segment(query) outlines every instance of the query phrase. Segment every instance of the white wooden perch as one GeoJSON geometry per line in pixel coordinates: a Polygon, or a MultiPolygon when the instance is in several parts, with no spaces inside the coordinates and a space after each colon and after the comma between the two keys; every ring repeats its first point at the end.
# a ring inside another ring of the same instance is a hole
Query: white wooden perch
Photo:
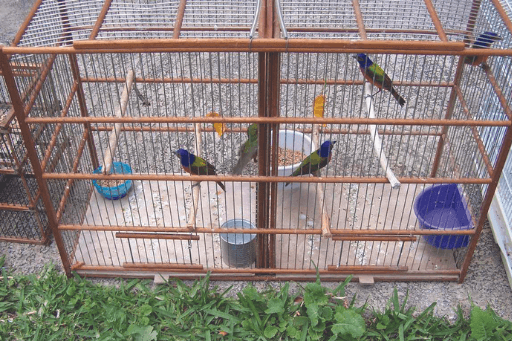
{"type": "MultiPolygon", "coordinates": [[[[320,210],[321,218],[321,224],[322,236],[326,238],[331,238],[332,234],[330,230],[330,219],[326,211],[324,203],[324,192],[322,183],[317,183],[316,196],[317,194],[317,203],[320,210]]],[[[318,148],[320,148],[319,134],[320,128],[320,124],[314,124],[312,131],[312,141],[314,145],[318,148]]]]}
{"type": "MultiPolygon", "coordinates": [[[[391,185],[393,189],[400,188],[400,183],[389,166],[387,158],[382,149],[382,143],[378,133],[376,125],[369,125],[370,132],[374,145],[374,150],[376,154],[379,159],[381,167],[385,172],[387,178],[391,185]]],[[[376,118],[375,114],[373,100],[371,96],[372,88],[371,84],[367,82],[365,85],[366,102],[369,118],[376,118]]]]}
{"type": "MultiPolygon", "coordinates": [[[[200,194],[200,189],[199,182],[194,182],[192,188],[192,207],[189,213],[187,225],[187,228],[191,230],[195,229],[196,225],[196,216],[198,207],[198,203],[200,194]]],[[[195,155],[200,156],[202,155],[202,139],[201,132],[200,123],[195,123],[195,134],[196,140],[195,155]]]]}
{"type": "MultiPolygon", "coordinates": [[[[115,123],[112,131],[109,137],[109,144],[108,148],[105,153],[103,161],[102,174],[109,174],[112,168],[113,162],[113,157],[115,153],[118,143],[119,137],[123,123],[115,123]]],[[[120,107],[118,107],[115,113],[115,117],[123,117],[126,111],[127,106],[130,92],[133,84],[134,76],[134,71],[130,70],[127,75],[124,89],[121,96],[120,107]]]]}

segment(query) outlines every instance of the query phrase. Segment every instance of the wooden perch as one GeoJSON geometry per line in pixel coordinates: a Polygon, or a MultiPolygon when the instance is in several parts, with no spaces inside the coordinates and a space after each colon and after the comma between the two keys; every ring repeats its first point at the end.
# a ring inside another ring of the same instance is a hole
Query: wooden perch
{"type": "MultiPolygon", "coordinates": [[[[382,144],[381,140],[377,131],[376,125],[369,125],[370,132],[374,145],[374,150],[380,162],[382,168],[385,172],[387,178],[391,185],[393,189],[400,188],[400,183],[389,166],[388,161],[382,149],[382,144]]],[[[366,104],[368,112],[369,118],[375,118],[374,106],[372,97],[368,94],[371,94],[372,88],[371,84],[367,82],[365,85],[366,100],[366,104]]]]}
{"type": "MultiPolygon", "coordinates": [[[[324,192],[322,183],[317,183],[317,187],[316,191],[318,207],[319,207],[321,216],[321,223],[322,237],[331,238],[332,234],[330,230],[330,219],[325,209],[324,200],[324,192]]],[[[314,145],[318,148],[320,147],[319,135],[320,129],[320,124],[314,124],[312,131],[312,141],[314,145]]]]}
{"type": "MultiPolygon", "coordinates": [[[[200,189],[199,182],[193,182],[192,199],[192,207],[190,211],[187,224],[187,228],[191,230],[195,229],[196,225],[195,221],[198,207],[198,203],[200,194],[200,189]]],[[[195,132],[196,142],[195,155],[200,156],[202,155],[202,139],[201,132],[200,123],[195,123],[195,132]]]]}
{"type": "MultiPolygon", "coordinates": [[[[103,174],[109,174],[112,168],[113,162],[113,157],[118,144],[118,140],[123,124],[124,123],[115,123],[114,127],[109,138],[109,144],[108,148],[105,153],[103,161],[103,165],[102,169],[103,174]]],[[[123,117],[126,111],[127,106],[130,92],[133,84],[134,76],[134,71],[130,70],[126,78],[126,82],[121,97],[120,107],[116,109],[115,116],[118,117],[123,117]]]]}

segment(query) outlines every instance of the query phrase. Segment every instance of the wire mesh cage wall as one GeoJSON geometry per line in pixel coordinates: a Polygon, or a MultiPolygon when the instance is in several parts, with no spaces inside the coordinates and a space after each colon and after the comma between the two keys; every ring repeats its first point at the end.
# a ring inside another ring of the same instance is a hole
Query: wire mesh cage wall
{"type": "Polygon", "coordinates": [[[178,276],[198,276],[210,271],[216,279],[311,279],[317,270],[324,279],[338,279],[353,273],[360,279],[464,280],[510,145],[510,87],[497,65],[510,57],[511,24],[498,1],[423,1],[378,3],[386,9],[375,13],[375,2],[357,1],[346,3],[283,1],[262,1],[246,3],[193,1],[115,2],[39,1],[14,46],[2,49],[2,68],[20,127],[44,193],[43,197],[66,270],[89,276],[151,276],[158,272],[178,276]],[[15,63],[46,65],[46,71],[39,75],[32,103],[22,96],[26,86],[14,71],[15,63]],[[393,95],[388,84],[379,92],[378,76],[368,74],[369,65],[359,68],[370,59],[392,78],[393,95]],[[481,46],[477,37],[501,25],[507,29],[488,46],[481,46]],[[310,164],[322,163],[320,171],[303,168],[310,175],[289,176],[311,152],[310,164]],[[500,105],[500,114],[489,119],[480,108],[490,96],[500,105]],[[214,166],[215,172],[197,159],[175,155],[180,149],[195,154],[214,166]],[[55,167],[48,165],[57,152],[59,143],[66,145],[55,167]],[[496,132],[484,142],[480,136],[487,128],[496,132]],[[47,106],[44,111],[31,110],[39,101],[47,106]],[[483,143],[497,151],[490,159],[483,143]],[[490,6],[495,16],[484,15],[490,6]],[[46,147],[37,152],[38,142],[46,147]],[[245,167],[236,166],[241,158],[245,167]]]}
{"type": "MultiPolygon", "coordinates": [[[[0,89],[2,108],[0,120],[0,220],[0,240],[33,243],[46,243],[51,232],[47,215],[41,197],[41,192],[33,171],[26,147],[24,143],[19,124],[16,118],[3,76],[0,79],[0,89]]],[[[13,71],[20,83],[23,98],[27,100],[33,95],[35,84],[43,65],[17,63],[13,63],[13,71]]],[[[32,107],[32,114],[38,113],[51,114],[58,102],[48,103],[52,101],[51,82],[49,81],[40,90],[46,93],[46,102],[36,102],[32,107]]],[[[31,126],[30,130],[37,140],[35,147],[38,153],[43,152],[47,145],[39,138],[46,133],[39,127],[31,126]]],[[[50,161],[47,168],[52,171],[59,162],[63,149],[61,145],[50,161]]],[[[58,201],[58,193],[52,198],[58,201]]]]}

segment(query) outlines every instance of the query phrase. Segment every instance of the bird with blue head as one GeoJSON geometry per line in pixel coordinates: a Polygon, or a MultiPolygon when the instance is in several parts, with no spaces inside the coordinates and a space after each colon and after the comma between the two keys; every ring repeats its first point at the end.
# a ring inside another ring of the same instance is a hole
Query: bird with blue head
{"type": "MultiPolygon", "coordinates": [[[[184,171],[190,174],[195,175],[217,175],[215,167],[208,162],[202,158],[191,153],[184,149],[178,149],[175,153],[179,158],[182,167],[184,171]]],[[[218,181],[217,184],[223,191],[226,191],[225,186],[222,182],[218,181]]]]}
{"type": "MultiPolygon", "coordinates": [[[[487,31],[480,34],[472,45],[471,48],[477,49],[481,49],[490,48],[493,43],[503,39],[496,32],[487,31]]],[[[489,56],[479,55],[474,55],[472,56],[468,56],[464,57],[464,63],[475,66],[479,66],[486,62],[489,56]]]]}
{"type": "Polygon", "coordinates": [[[389,91],[402,107],[406,102],[404,98],[400,96],[394,87],[390,78],[378,64],[373,62],[367,55],[363,53],[359,53],[359,54],[351,56],[358,61],[361,71],[365,79],[379,89],[378,93],[383,89],[389,91]]]}
{"type": "MultiPolygon", "coordinates": [[[[302,161],[298,168],[289,176],[296,176],[310,174],[316,175],[319,170],[327,165],[331,161],[332,155],[332,150],[336,141],[328,141],[323,142],[320,148],[312,153],[302,161]]],[[[291,183],[287,182],[285,186],[287,186],[291,183]]]]}

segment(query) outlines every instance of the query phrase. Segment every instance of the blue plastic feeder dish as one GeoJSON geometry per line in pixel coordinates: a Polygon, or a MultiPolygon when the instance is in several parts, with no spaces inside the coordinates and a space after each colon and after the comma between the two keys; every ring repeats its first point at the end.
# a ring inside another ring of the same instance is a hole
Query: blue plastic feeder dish
{"type": "MultiPolygon", "coordinates": [[[[423,190],[417,197],[414,204],[414,211],[419,222],[420,228],[424,229],[441,230],[464,230],[474,228],[469,210],[467,204],[458,187],[457,184],[442,184],[432,186],[423,190]]],[[[426,235],[424,237],[429,244],[437,248],[446,249],[452,249],[464,247],[468,245],[469,239],[469,235],[426,235]]]]}
{"type": "MultiPolygon", "coordinates": [[[[121,184],[117,186],[113,187],[106,187],[102,186],[95,180],[93,180],[93,184],[98,192],[107,199],[112,200],[117,200],[125,197],[128,192],[133,184],[133,180],[128,180],[121,184]]],[[[132,171],[129,165],[121,162],[113,162],[112,173],[117,174],[131,174],[132,171]]],[[[94,174],[102,174],[102,166],[101,166],[95,170],[94,169],[94,174]]]]}

